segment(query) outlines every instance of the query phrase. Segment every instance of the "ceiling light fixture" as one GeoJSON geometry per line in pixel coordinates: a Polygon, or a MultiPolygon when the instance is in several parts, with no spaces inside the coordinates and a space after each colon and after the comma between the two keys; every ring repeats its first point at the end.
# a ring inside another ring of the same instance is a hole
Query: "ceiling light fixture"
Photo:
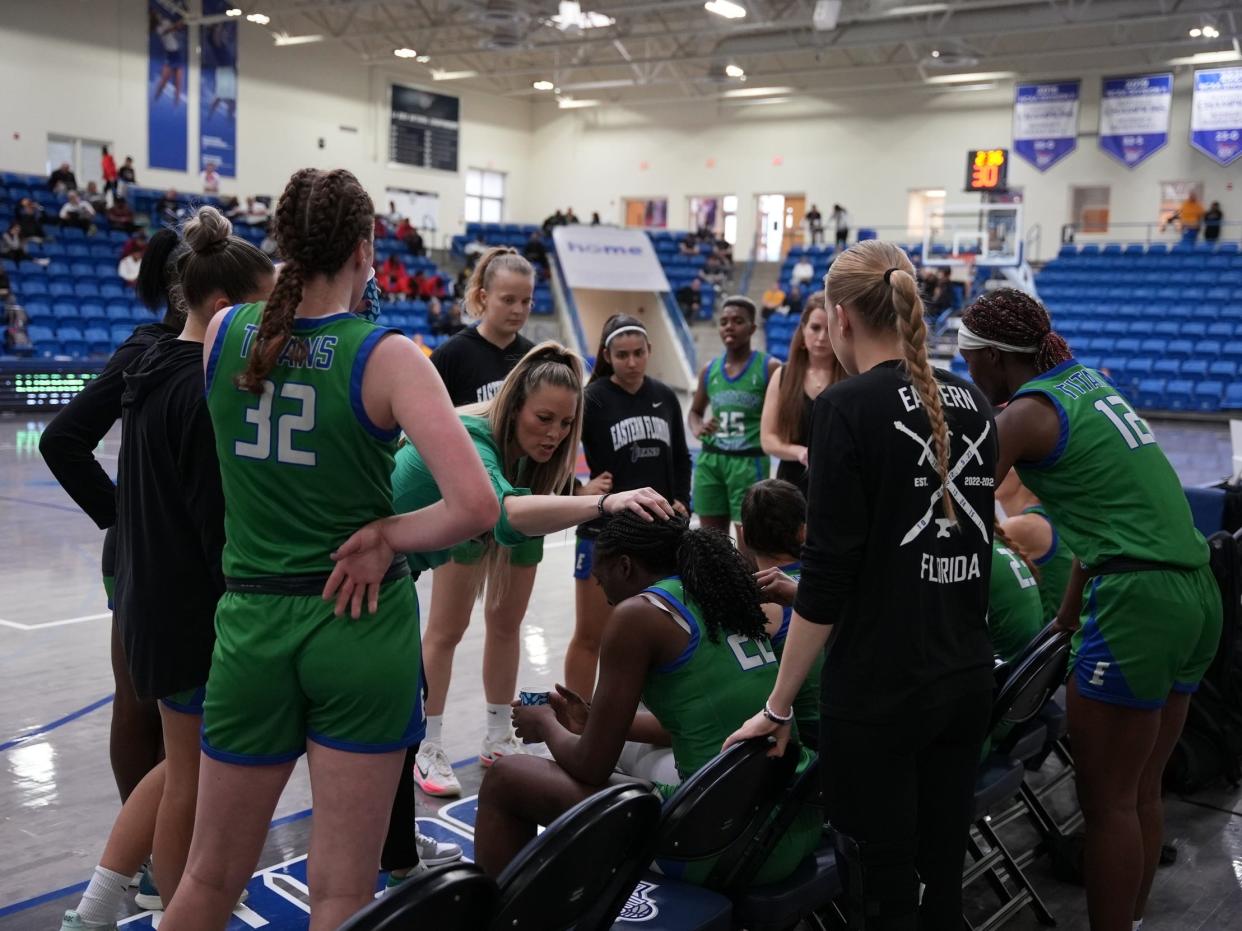
{"type": "Polygon", "coordinates": [[[1198,38],[1203,35],[1203,31],[1200,27],[1196,27],[1189,30],[1189,36],[1193,38],[1198,38]]]}
{"type": "Polygon", "coordinates": [[[791,103],[794,98],[787,96],[781,97],[777,97],[754,99],[739,99],[722,101],[722,105],[733,107],[791,103]]]}
{"type": "Polygon", "coordinates": [[[231,8],[225,11],[225,15],[229,17],[240,17],[243,11],[238,8],[231,8]]]}
{"type": "Polygon", "coordinates": [[[945,198],[947,193],[945,189],[926,189],[923,193],[926,198],[937,199],[941,199],[945,198]]]}
{"type": "Polygon", "coordinates": [[[393,53],[396,57],[405,59],[412,58],[416,58],[418,53],[413,49],[406,47],[395,49],[393,53]]]}
{"type": "Polygon", "coordinates": [[[535,81],[532,86],[536,91],[548,91],[553,90],[555,86],[553,82],[545,80],[541,80],[539,81],[535,81]]]}
{"type": "Polygon", "coordinates": [[[569,97],[559,97],[557,106],[561,109],[574,109],[594,107],[600,105],[601,101],[596,99],[577,99],[569,97]]]}
{"type": "Polygon", "coordinates": [[[747,14],[746,8],[731,0],[708,0],[704,4],[704,8],[709,12],[727,19],[743,19],[747,14]]]}
{"type": "Polygon", "coordinates": [[[923,80],[928,84],[951,84],[993,81],[1012,78],[1015,73],[1007,71],[1000,71],[996,72],[980,72],[930,76],[923,80]]]}
{"type": "Polygon", "coordinates": [[[318,43],[324,40],[324,36],[320,34],[300,35],[290,35],[286,33],[276,33],[273,38],[275,46],[280,47],[296,46],[301,45],[318,43]]]}
{"type": "Polygon", "coordinates": [[[773,87],[759,87],[741,88],[724,91],[722,96],[726,98],[743,98],[785,95],[792,93],[793,88],[785,86],[775,86],[773,87]]]}
{"type": "Polygon", "coordinates": [[[941,58],[941,52],[937,49],[931,52],[931,56],[934,58],[941,58]]]}
{"type": "Polygon", "coordinates": [[[607,15],[595,12],[582,12],[580,3],[573,0],[561,0],[557,15],[550,17],[549,22],[562,31],[601,28],[615,24],[615,19],[607,15]]]}
{"type": "Polygon", "coordinates": [[[725,69],[725,73],[728,77],[735,78],[740,78],[745,76],[745,72],[743,68],[735,64],[728,64],[725,69]]]}
{"type": "Polygon", "coordinates": [[[431,57],[425,54],[417,55],[415,61],[421,63],[426,63],[430,61],[431,57]]]}
{"type": "Polygon", "coordinates": [[[1207,25],[1203,27],[1202,32],[1203,36],[1209,38],[1218,38],[1220,35],[1219,31],[1213,25],[1207,25]]]}
{"type": "Polygon", "coordinates": [[[478,72],[473,70],[450,71],[433,69],[431,73],[434,81],[442,81],[459,80],[473,78],[478,76],[478,72]]]}
{"type": "Polygon", "coordinates": [[[889,17],[926,15],[945,12],[949,11],[949,4],[942,2],[936,3],[914,4],[895,7],[884,13],[889,17]]]}
{"type": "Polygon", "coordinates": [[[1242,53],[1236,48],[1213,52],[1203,52],[1183,57],[1168,60],[1167,65],[1191,65],[1225,63],[1237,61],[1242,61],[1242,53]]]}
{"type": "Polygon", "coordinates": [[[246,16],[246,20],[257,25],[267,25],[270,21],[270,17],[262,13],[251,13],[246,16]]]}

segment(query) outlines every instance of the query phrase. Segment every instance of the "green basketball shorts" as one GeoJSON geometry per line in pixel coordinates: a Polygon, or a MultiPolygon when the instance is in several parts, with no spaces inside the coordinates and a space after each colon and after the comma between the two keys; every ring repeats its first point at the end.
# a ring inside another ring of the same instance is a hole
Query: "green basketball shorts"
{"type": "MultiPolygon", "coordinates": [[[[522,567],[537,566],[543,559],[543,537],[533,537],[514,547],[501,547],[508,555],[510,565],[522,567]]],[[[476,565],[482,561],[486,547],[481,541],[469,540],[450,549],[450,561],[464,565],[476,565]]]]}
{"type": "Polygon", "coordinates": [[[703,450],[698,457],[694,472],[692,503],[694,512],[705,517],[729,517],[733,523],[741,524],[742,504],[747,490],[756,483],[770,477],[771,461],[768,456],[735,456],[707,450],[703,450]]]}

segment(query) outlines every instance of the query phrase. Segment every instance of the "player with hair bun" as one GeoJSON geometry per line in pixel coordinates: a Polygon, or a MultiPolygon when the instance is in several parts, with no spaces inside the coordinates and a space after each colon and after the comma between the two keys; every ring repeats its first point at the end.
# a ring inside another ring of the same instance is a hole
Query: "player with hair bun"
{"type": "Polygon", "coordinates": [[[1181,483],[1149,427],[1124,396],[1099,373],[1076,362],[1039,301],[1017,290],[1002,289],[981,296],[964,312],[957,340],[974,380],[994,403],[1007,405],[997,420],[1000,443],[995,479],[1001,483],[1012,467],[1046,510],[1076,559],[1056,620],[1060,628],[1074,631],[1067,709],[1081,802],[1087,825],[1085,870],[1091,926],[1099,931],[1125,931],[1140,924],[1160,855],[1163,825],[1161,786],[1164,769],[1185,724],[1190,699],[1216,653],[1222,621],[1221,596],[1209,565],[1209,548],[1195,527],[1181,483]]]}
{"type": "Polygon", "coordinates": [[[765,708],[729,739],[774,734],[781,745],[788,737],[798,692],[832,636],[834,645],[823,661],[820,744],[827,810],[844,863],[850,914],[859,926],[957,928],[961,921],[961,876],[978,764],[992,703],[992,652],[986,624],[994,504],[995,430],[988,401],[964,379],[931,367],[923,308],[909,257],[894,244],[873,240],[859,243],[837,256],[825,281],[828,328],[835,355],[850,377],[824,390],[813,404],[806,536],[797,591],[777,681],[765,708]]]}

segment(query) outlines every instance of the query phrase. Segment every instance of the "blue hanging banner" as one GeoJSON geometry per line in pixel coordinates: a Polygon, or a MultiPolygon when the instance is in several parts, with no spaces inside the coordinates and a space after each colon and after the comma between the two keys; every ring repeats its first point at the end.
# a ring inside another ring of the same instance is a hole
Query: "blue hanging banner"
{"type": "Polygon", "coordinates": [[[1041,171],[1045,171],[1075,150],[1077,142],[1078,113],[1080,94],[1080,82],[1076,80],[1052,83],[1017,84],[1014,111],[1014,152],[1041,171]]]}
{"type": "MultiPolygon", "coordinates": [[[[210,165],[218,176],[234,178],[237,170],[236,133],[238,30],[235,19],[202,25],[200,81],[200,167],[205,174],[210,165]]],[[[235,5],[229,0],[202,0],[203,17],[220,16],[235,5]]]]}
{"type": "Polygon", "coordinates": [[[1242,155],[1242,67],[1197,71],[1194,76],[1190,141],[1193,146],[1221,165],[1228,165],[1242,155]]]}
{"type": "Polygon", "coordinates": [[[1167,145],[1172,98],[1173,74],[1165,73],[1103,79],[1099,123],[1099,144],[1101,149],[1131,169],[1167,145]]]}
{"type": "Polygon", "coordinates": [[[188,134],[186,93],[188,32],[184,14],[175,3],[148,0],[149,51],[148,74],[148,165],[152,168],[186,171],[188,159],[188,134]]]}

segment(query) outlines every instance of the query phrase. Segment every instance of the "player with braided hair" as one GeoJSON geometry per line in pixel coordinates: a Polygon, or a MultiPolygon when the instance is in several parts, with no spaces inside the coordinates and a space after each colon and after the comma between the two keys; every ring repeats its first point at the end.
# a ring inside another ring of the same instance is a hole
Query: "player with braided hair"
{"type": "Polygon", "coordinates": [[[1056,620],[1060,628],[1074,631],[1067,709],[1078,777],[1079,798],[1086,818],[1086,880],[1092,929],[1124,931],[1141,920],[1159,859],[1162,837],[1161,782],[1164,768],[1181,733],[1192,694],[1215,656],[1222,622],[1222,600],[1209,565],[1209,548],[1195,527],[1181,483],[1148,426],[1122,394],[1101,375],[1075,361],[1039,301],[1019,291],[1003,288],[980,297],[964,312],[957,340],[975,381],[994,402],[1007,405],[997,420],[1000,448],[995,477],[1000,483],[1012,467],[1042,504],[1076,559],[1056,620]]]}
{"type": "Polygon", "coordinates": [[[260,854],[274,807],[298,757],[307,752],[315,793],[309,881],[314,931],[333,929],[373,898],[380,849],[405,749],[421,738],[417,608],[405,552],[441,549],[493,526],[499,509],[482,465],[431,364],[410,340],[355,315],[373,266],[373,207],[364,189],[349,171],[304,169],[290,178],[276,210],[276,235],[287,264],[267,303],[240,303],[214,316],[205,333],[206,390],[225,500],[224,592],[215,611],[216,638],[203,709],[201,787],[189,862],[164,919],[170,927],[218,931],[224,925],[260,854]],[[424,454],[442,499],[409,515],[393,516],[391,476],[400,431],[424,454]],[[334,562],[333,552],[361,526],[372,546],[334,562]],[[369,614],[363,624],[339,618],[325,599],[336,595],[336,613],[369,614]]]}
{"type": "Polygon", "coordinates": [[[777,682],[763,711],[729,740],[769,734],[784,742],[798,692],[832,636],[834,645],[823,662],[820,723],[827,812],[838,833],[838,851],[848,865],[850,912],[869,927],[957,928],[961,920],[961,875],[979,756],[991,711],[992,653],[986,622],[991,561],[995,436],[990,407],[979,391],[951,373],[934,370],[927,357],[924,315],[911,262],[899,246],[874,240],[859,243],[837,256],[826,279],[827,319],[833,351],[850,377],[824,390],[813,403],[806,531],[801,572],[777,682]]]}
{"type": "MultiPolygon", "coordinates": [[[[725,736],[759,707],[776,678],[777,661],[764,630],[765,620],[751,568],[726,535],[710,529],[690,529],[684,517],[650,522],[626,511],[607,522],[596,541],[594,572],[614,609],[602,638],[599,681],[591,706],[562,685],[549,695],[550,705],[515,706],[512,717],[522,740],[546,743],[554,759],[523,755],[502,758],[487,772],[480,792],[476,848],[478,862],[490,875],[498,875],[537,830],[607,782],[628,740],[672,747],[678,774],[684,780],[716,756],[725,736]],[[640,698],[648,711],[639,712],[640,698]]],[[[758,882],[776,881],[788,875],[819,840],[822,818],[817,809],[802,811],[759,873],[758,882]]],[[[676,865],[683,879],[700,882],[711,872],[712,862],[676,865]]],[[[813,756],[803,748],[799,763],[804,767],[813,756]]],[[[668,797],[672,786],[657,786],[668,797]]]]}

